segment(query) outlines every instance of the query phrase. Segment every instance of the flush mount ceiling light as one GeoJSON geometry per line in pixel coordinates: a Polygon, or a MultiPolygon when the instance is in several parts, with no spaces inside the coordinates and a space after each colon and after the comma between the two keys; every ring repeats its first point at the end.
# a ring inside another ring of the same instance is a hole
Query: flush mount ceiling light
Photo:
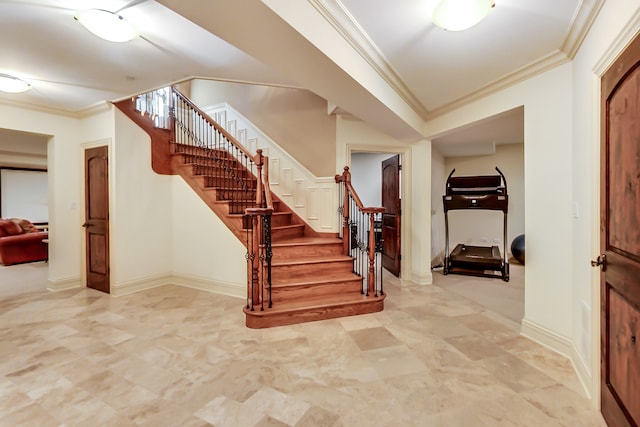
{"type": "Polygon", "coordinates": [[[100,9],[89,9],[87,10],[79,11],[74,18],[78,21],[88,30],[97,36],[106,40],[114,42],[124,42],[129,41],[138,36],[138,31],[125,19],[121,15],[100,9]]]}
{"type": "Polygon", "coordinates": [[[0,73],[0,91],[4,92],[13,93],[19,93],[27,91],[31,88],[30,84],[16,77],[6,74],[0,73]]]}
{"type": "Polygon", "coordinates": [[[446,30],[453,31],[462,31],[472,27],[484,19],[495,5],[494,0],[442,0],[435,8],[432,15],[433,22],[438,26],[446,30]]]}

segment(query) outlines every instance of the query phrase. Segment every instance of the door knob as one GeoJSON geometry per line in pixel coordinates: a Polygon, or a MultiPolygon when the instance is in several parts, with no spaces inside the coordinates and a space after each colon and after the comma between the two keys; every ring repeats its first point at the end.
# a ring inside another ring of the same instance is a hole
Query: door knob
{"type": "Polygon", "coordinates": [[[87,228],[94,226],[94,225],[87,222],[83,224],[82,227],[87,228]]]}
{"type": "Polygon", "coordinates": [[[606,271],[607,262],[606,260],[606,256],[607,255],[603,254],[597,257],[596,260],[591,260],[591,266],[595,267],[599,267],[602,272],[606,271]]]}

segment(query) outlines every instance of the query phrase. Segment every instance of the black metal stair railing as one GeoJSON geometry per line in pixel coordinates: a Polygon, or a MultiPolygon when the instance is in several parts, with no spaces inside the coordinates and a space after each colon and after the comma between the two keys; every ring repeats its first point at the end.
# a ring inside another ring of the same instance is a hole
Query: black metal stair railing
{"type": "Polygon", "coordinates": [[[382,213],[386,210],[382,207],[364,207],[351,183],[351,175],[349,171],[349,167],[345,166],[342,175],[336,175],[335,180],[339,187],[339,205],[338,212],[342,225],[339,229],[339,236],[343,242],[343,253],[354,258],[354,272],[364,278],[362,293],[368,296],[372,295],[376,297],[384,294],[382,275],[382,266],[378,255],[382,246],[380,225],[382,213]]]}
{"type": "Polygon", "coordinates": [[[271,217],[274,210],[268,179],[268,159],[260,149],[254,156],[234,137],[173,86],[152,91],[135,97],[136,109],[142,114],[148,115],[153,119],[155,126],[172,130],[173,150],[182,156],[184,164],[191,164],[195,174],[203,176],[206,187],[214,188],[217,200],[228,202],[229,215],[241,215],[247,238],[246,244],[247,248],[246,258],[248,267],[247,276],[247,309],[253,310],[257,305],[264,309],[264,305],[271,306],[271,217]]]}
{"type": "Polygon", "coordinates": [[[231,135],[178,91],[174,89],[173,94],[174,103],[173,107],[175,142],[175,148],[183,153],[185,163],[195,164],[196,172],[207,177],[207,186],[217,188],[218,197],[224,200],[229,200],[230,214],[244,214],[245,209],[256,207],[256,196],[258,171],[255,156],[250,153],[231,135]]]}

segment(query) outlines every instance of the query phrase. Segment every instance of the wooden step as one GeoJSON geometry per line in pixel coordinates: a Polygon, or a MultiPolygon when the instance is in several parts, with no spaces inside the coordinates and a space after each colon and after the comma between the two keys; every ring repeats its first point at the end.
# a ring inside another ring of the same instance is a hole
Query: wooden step
{"type": "Polygon", "coordinates": [[[295,324],[321,320],[383,311],[385,295],[369,296],[349,293],[311,299],[305,299],[289,301],[273,304],[272,308],[265,307],[263,311],[259,305],[252,310],[245,307],[244,311],[246,315],[246,326],[255,329],[295,324]]]}
{"type": "Polygon", "coordinates": [[[229,188],[238,187],[242,186],[250,188],[256,188],[256,181],[238,177],[222,176],[216,176],[200,175],[194,174],[194,176],[202,176],[203,181],[203,185],[208,188],[229,188]]]}
{"type": "Polygon", "coordinates": [[[240,200],[247,201],[252,200],[252,205],[255,200],[255,189],[229,188],[221,188],[215,187],[213,188],[216,200],[224,200],[235,201],[240,200]]]}
{"type": "Polygon", "coordinates": [[[339,277],[344,274],[349,274],[353,272],[353,258],[342,255],[332,257],[320,257],[311,258],[311,257],[278,261],[272,261],[272,282],[276,282],[280,280],[287,280],[296,279],[306,281],[310,279],[339,277]]]}
{"type": "Polygon", "coordinates": [[[362,277],[352,273],[350,274],[343,274],[341,278],[337,274],[335,278],[321,277],[317,279],[308,279],[308,281],[300,279],[295,280],[291,279],[272,284],[272,301],[276,303],[292,300],[298,300],[340,294],[340,295],[352,293],[363,294],[363,282],[362,277]]]}
{"type": "Polygon", "coordinates": [[[282,239],[287,239],[295,237],[302,237],[304,234],[305,224],[291,224],[291,225],[272,227],[272,243],[282,239]]]}
{"type": "Polygon", "coordinates": [[[337,238],[307,237],[301,237],[286,239],[281,239],[272,243],[273,260],[292,259],[290,258],[304,257],[340,255],[343,249],[343,244],[341,240],[337,238]]]}
{"type": "Polygon", "coordinates": [[[204,147],[200,147],[192,145],[185,144],[181,144],[173,142],[170,148],[172,154],[180,154],[185,153],[192,154],[200,156],[205,157],[215,156],[221,158],[233,158],[233,155],[227,151],[219,148],[211,147],[213,148],[204,147]]]}

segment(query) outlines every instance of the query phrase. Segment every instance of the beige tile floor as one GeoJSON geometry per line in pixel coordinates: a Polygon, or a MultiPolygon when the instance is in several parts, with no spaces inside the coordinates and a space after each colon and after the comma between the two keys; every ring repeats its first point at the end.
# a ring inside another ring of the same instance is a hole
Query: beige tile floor
{"type": "Polygon", "coordinates": [[[568,360],[518,335],[518,323],[439,286],[414,286],[388,277],[385,282],[388,295],[384,312],[264,330],[245,329],[241,300],[172,285],[116,299],[87,288],[56,293],[38,292],[0,298],[0,426],[263,426],[605,426],[600,415],[589,406],[568,360]]]}

